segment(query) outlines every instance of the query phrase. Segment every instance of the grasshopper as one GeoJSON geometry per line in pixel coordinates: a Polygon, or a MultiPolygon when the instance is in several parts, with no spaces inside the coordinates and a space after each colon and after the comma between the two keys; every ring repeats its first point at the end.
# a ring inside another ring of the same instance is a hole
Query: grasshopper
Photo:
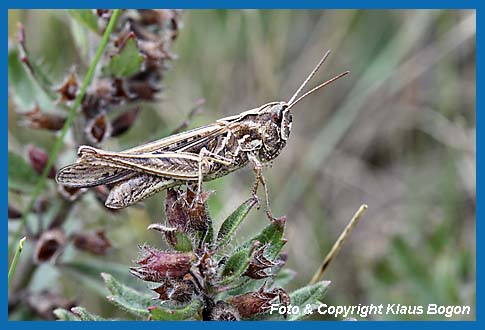
{"type": "Polygon", "coordinates": [[[208,181],[221,177],[246,166],[250,163],[254,171],[256,179],[253,188],[253,194],[256,198],[259,182],[264,187],[266,212],[269,218],[274,219],[270,209],[266,182],[262,174],[262,167],[276,158],[285,146],[291,131],[293,107],[309,95],[350,72],[346,71],[320,84],[302,95],[298,96],[303,89],[319,69],[331,51],[327,51],[315,67],[288,101],[271,102],[235,115],[222,118],[211,124],[173,135],[139,146],[119,152],[106,151],[89,146],[79,146],[77,162],[60,169],[56,176],[56,180],[59,184],[76,188],[92,187],[107,184],[114,184],[105,203],[107,207],[116,209],[124,208],[140,201],[162,190],[182,185],[197,185],[196,201],[200,201],[200,196],[203,181],[208,181]]]}

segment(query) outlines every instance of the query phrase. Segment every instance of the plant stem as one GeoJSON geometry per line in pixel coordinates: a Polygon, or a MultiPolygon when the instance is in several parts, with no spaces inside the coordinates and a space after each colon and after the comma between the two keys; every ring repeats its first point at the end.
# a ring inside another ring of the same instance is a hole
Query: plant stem
{"type": "Polygon", "coordinates": [[[31,194],[31,199],[24,213],[19,226],[8,249],[10,255],[14,243],[21,234],[25,226],[26,220],[32,209],[38,197],[42,191],[46,182],[47,176],[54,164],[63,145],[64,139],[73,121],[79,107],[86,93],[88,87],[94,75],[96,67],[104,51],[109,40],[110,35],[115,26],[117,19],[120,14],[120,9],[114,10],[93,60],[82,83],[80,91],[77,95],[72,106],[71,106],[69,114],[63,127],[52,149],[49,154],[48,162],[44,169],[40,178],[31,194]]]}
{"type": "Polygon", "coordinates": [[[9,268],[8,275],[8,285],[10,285],[11,280],[16,270],[17,266],[23,247],[26,237],[22,237],[24,238],[20,239],[19,243],[14,256],[12,260],[11,264],[9,268]]]}
{"type": "Polygon", "coordinates": [[[331,262],[339,252],[343,244],[352,230],[358,222],[368,208],[367,204],[363,204],[354,215],[346,227],[332,247],[330,251],[325,258],[322,264],[314,275],[309,284],[314,284],[320,281],[325,271],[328,267],[331,262]]]}

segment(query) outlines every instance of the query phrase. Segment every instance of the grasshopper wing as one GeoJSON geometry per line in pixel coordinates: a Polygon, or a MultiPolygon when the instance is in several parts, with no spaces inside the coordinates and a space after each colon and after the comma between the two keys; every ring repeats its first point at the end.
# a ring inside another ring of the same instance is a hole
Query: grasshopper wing
{"type": "Polygon", "coordinates": [[[199,167],[200,157],[196,154],[184,152],[164,152],[136,154],[131,154],[112,152],[102,150],[87,146],[82,146],[79,150],[80,159],[79,162],[91,164],[99,164],[109,166],[115,168],[122,168],[141,173],[150,174],[157,176],[188,180],[197,180],[199,172],[199,167]]]}
{"type": "Polygon", "coordinates": [[[79,163],[72,164],[60,169],[56,175],[56,181],[60,184],[75,188],[86,188],[100,185],[113,183],[128,179],[137,173],[133,171],[104,165],[99,165],[93,166],[93,164],[82,162],[77,162],[79,163]]]}

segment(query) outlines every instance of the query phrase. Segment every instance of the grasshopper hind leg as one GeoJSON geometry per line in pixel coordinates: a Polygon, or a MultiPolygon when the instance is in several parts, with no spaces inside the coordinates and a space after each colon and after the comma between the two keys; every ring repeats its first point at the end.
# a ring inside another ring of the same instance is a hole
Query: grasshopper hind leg
{"type": "Polygon", "coordinates": [[[141,174],[117,184],[111,189],[105,203],[106,207],[114,209],[121,209],[134,204],[147,198],[162,190],[170,188],[182,184],[178,180],[145,174],[141,174]]]}

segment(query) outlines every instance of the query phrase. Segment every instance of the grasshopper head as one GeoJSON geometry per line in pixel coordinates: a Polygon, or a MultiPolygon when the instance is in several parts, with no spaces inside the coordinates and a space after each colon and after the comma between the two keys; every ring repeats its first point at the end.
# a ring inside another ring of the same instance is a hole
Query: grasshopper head
{"type": "Polygon", "coordinates": [[[288,109],[288,104],[285,102],[274,102],[264,107],[262,112],[259,113],[260,122],[261,126],[262,146],[260,150],[260,159],[264,162],[270,161],[277,157],[285,145],[290,133],[291,127],[292,116],[288,109]]]}
{"type": "Polygon", "coordinates": [[[268,129],[271,127],[273,135],[277,135],[277,138],[280,138],[285,141],[288,140],[290,134],[292,122],[292,115],[288,108],[288,102],[276,102],[271,105],[267,111],[272,125],[267,125],[268,129]]]}

